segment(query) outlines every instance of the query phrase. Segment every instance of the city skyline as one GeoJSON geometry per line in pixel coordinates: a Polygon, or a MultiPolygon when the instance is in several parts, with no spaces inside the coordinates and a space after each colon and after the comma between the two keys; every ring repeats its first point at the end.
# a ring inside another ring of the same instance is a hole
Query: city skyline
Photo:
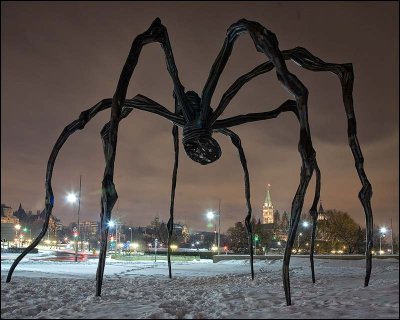
{"type": "MultiPolygon", "coordinates": [[[[20,3],[2,2],[2,101],[1,116],[2,164],[1,192],[2,202],[16,210],[20,203],[33,213],[44,208],[44,185],[46,165],[51,149],[64,127],[78,117],[80,112],[113,95],[119,75],[133,39],[148,28],[157,15],[167,28],[181,80],[186,89],[199,92],[206,81],[210,68],[222,45],[228,27],[241,18],[258,21],[277,35],[281,50],[302,46],[324,60],[339,63],[353,62],[355,77],[353,97],[360,145],[365,159],[365,170],[373,189],[372,206],[375,224],[389,226],[392,217],[394,230],[399,230],[398,152],[398,16],[395,3],[323,3],[229,3],[229,9],[222,3],[111,3],[20,3]]],[[[159,117],[136,110],[120,124],[114,182],[120,199],[112,212],[133,225],[145,225],[158,215],[163,221],[168,221],[173,158],[172,125],[159,117]]],[[[357,196],[361,186],[347,142],[347,126],[338,78],[328,73],[316,73],[303,70],[290,61],[287,66],[309,88],[309,115],[312,138],[322,176],[321,198],[325,210],[334,209],[348,212],[357,223],[365,228],[364,213],[357,196]]],[[[175,220],[207,230],[207,210],[218,210],[218,203],[221,198],[221,228],[223,232],[246,216],[243,174],[236,150],[223,135],[214,134],[222,150],[221,160],[202,167],[187,157],[180,142],[179,170],[175,200],[175,220]]],[[[283,115],[276,119],[234,128],[241,137],[249,168],[253,216],[261,217],[267,185],[271,183],[271,194],[275,209],[288,212],[299,182],[301,160],[297,150],[299,135],[297,122],[292,115],[283,115]]],[[[55,165],[53,187],[55,198],[54,215],[67,223],[76,221],[76,209],[64,200],[68,192],[78,191],[80,173],[82,178],[81,220],[100,220],[101,181],[105,164],[99,132],[110,117],[109,110],[98,115],[85,129],[74,134],[64,146],[55,165]]],[[[172,84],[166,69],[163,53],[158,44],[151,44],[144,48],[129,87],[127,98],[142,93],[173,111],[172,84]]],[[[223,117],[270,110],[292,97],[281,87],[273,71],[246,84],[227,109],[223,117]]],[[[218,86],[211,107],[216,106],[223,93],[235,79],[266,59],[255,50],[248,34],[239,38],[218,86]]],[[[312,177],[302,212],[308,212],[313,198],[315,181],[312,177]]]]}

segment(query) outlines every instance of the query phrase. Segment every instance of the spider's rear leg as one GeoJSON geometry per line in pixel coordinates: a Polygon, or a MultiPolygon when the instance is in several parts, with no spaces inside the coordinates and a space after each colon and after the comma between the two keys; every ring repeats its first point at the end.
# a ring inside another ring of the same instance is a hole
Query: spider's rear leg
{"type": "Polygon", "coordinates": [[[278,41],[274,33],[268,30],[258,23],[243,19],[229,27],[228,32],[235,31],[239,32],[248,31],[255,45],[257,51],[264,53],[274,65],[278,79],[287,90],[295,97],[297,105],[297,112],[300,124],[300,138],[298,148],[302,161],[300,182],[295,196],[292,203],[291,216],[291,221],[287,244],[286,245],[283,264],[283,280],[287,305],[291,305],[291,301],[289,275],[289,263],[303,204],[308,185],[313,173],[315,160],[315,152],[313,148],[308,120],[307,102],[308,98],[308,91],[296,76],[290,73],[286,66],[283,56],[278,47],[278,41]]]}
{"type": "Polygon", "coordinates": [[[311,266],[312,278],[313,283],[315,283],[314,261],[314,256],[315,240],[317,224],[318,216],[317,205],[320,198],[321,180],[321,176],[319,168],[316,160],[315,159],[314,169],[315,167],[316,177],[316,182],[315,193],[313,203],[311,207],[309,212],[312,218],[313,223],[312,226],[311,246],[310,249],[310,262],[311,266]]]}
{"type": "Polygon", "coordinates": [[[250,259],[251,271],[251,276],[254,280],[254,263],[253,240],[253,233],[251,220],[252,214],[252,209],[250,199],[250,188],[249,175],[247,167],[247,163],[244,152],[239,136],[232,131],[225,128],[214,130],[230,137],[232,142],[238,150],[240,159],[244,173],[245,186],[245,190],[246,204],[248,213],[245,219],[245,223],[248,234],[249,244],[250,259]]]}

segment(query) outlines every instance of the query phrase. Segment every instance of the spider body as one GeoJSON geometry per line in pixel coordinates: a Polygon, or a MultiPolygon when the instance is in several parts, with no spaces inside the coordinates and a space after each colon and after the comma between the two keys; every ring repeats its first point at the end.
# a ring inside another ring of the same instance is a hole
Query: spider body
{"type": "MultiPolygon", "coordinates": [[[[206,120],[202,120],[201,115],[201,99],[197,93],[193,91],[187,91],[185,94],[187,101],[186,109],[190,116],[189,121],[184,124],[183,131],[182,144],[187,155],[194,161],[204,165],[209,164],[219,159],[222,153],[218,143],[212,136],[212,130],[209,125],[210,118],[213,112],[212,108],[208,107],[206,120]]],[[[176,102],[181,109],[179,102],[176,102]]]]}
{"type": "Polygon", "coordinates": [[[214,132],[228,136],[238,152],[244,175],[245,194],[247,214],[244,220],[248,233],[251,275],[254,279],[253,256],[253,242],[251,218],[252,212],[250,200],[250,184],[246,158],[239,136],[228,128],[247,123],[275,118],[284,112],[292,112],[298,121],[300,130],[298,150],[302,160],[299,185],[292,202],[290,226],[283,260],[282,271],[283,283],[287,305],[291,304],[289,273],[289,264],[306,192],[313,174],[316,173],[314,200],[309,211],[313,221],[310,255],[312,280],[315,284],[313,255],[318,214],[317,209],[321,184],[321,176],[312,142],[308,120],[307,89],[298,78],[287,69],[285,61],[290,60],[309,71],[329,71],[337,75],[340,80],[345,110],[348,121],[348,140],[355,162],[355,166],[362,185],[359,197],[364,209],[366,221],[366,272],[364,286],[368,285],[372,268],[373,222],[371,205],[372,189],[363,167],[364,161],[357,136],[352,94],[354,76],[352,65],[348,63],[340,64],[325,62],[301,47],[280,51],[276,35],[257,22],[242,19],[231,25],[229,29],[222,47],[210,71],[208,79],[200,96],[193,91],[185,91],[179,79],[167,31],[158,18],[153,21],[149,29],[135,38],[120,76],[113,98],[104,99],[91,108],[82,112],[78,119],[66,126],[52,149],[47,166],[45,207],[46,219],[42,230],[38,236],[13,263],[9,271],[6,282],[10,282],[14,270],[25,255],[35,248],[46,234],[54,202],[54,197],[51,185],[52,173],[58,153],[71,134],[83,128],[99,112],[111,108],[110,120],[101,131],[104,155],[106,163],[102,185],[101,212],[101,237],[99,261],[96,277],[96,295],[100,297],[103,278],[111,213],[118,196],[113,181],[114,167],[119,123],[135,109],[157,114],[173,123],[172,132],[175,157],[172,178],[170,216],[167,224],[168,232],[168,261],[169,277],[171,277],[170,244],[173,228],[175,191],[177,178],[179,147],[178,127],[183,128],[182,142],[186,153],[192,160],[205,166],[219,159],[221,155],[221,148],[212,136],[214,132]],[[126,99],[126,94],[130,79],[137,64],[142,47],[153,42],[159,42],[166,56],[167,69],[174,83],[173,97],[175,101],[175,112],[171,112],[160,104],[142,95],[138,95],[131,99],[126,99]],[[244,84],[256,77],[275,68],[277,79],[296,100],[287,100],[280,106],[270,111],[240,115],[220,120],[217,120],[232,99],[244,84]],[[245,32],[249,33],[257,51],[266,55],[267,61],[237,79],[223,95],[214,111],[210,106],[210,102],[220,76],[232,51],[234,43],[239,36],[245,32]]]}

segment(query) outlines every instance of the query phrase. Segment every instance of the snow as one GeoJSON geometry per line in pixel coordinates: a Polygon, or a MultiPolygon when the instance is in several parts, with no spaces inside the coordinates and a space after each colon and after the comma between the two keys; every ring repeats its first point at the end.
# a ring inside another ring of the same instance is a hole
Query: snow
{"type": "Polygon", "coordinates": [[[316,283],[312,283],[308,259],[292,257],[290,265],[292,302],[292,306],[286,306],[281,274],[282,260],[255,261],[255,280],[251,281],[249,260],[245,260],[213,262],[209,260],[186,262],[172,262],[173,278],[169,280],[167,263],[163,261],[145,261],[123,262],[107,258],[101,298],[95,296],[95,277],[97,266],[97,260],[93,259],[82,262],[61,262],[37,260],[38,255],[31,254],[24,258],[16,269],[11,283],[5,283],[7,273],[16,255],[2,255],[1,268],[1,318],[58,318],[69,319],[88,318],[92,319],[109,318],[119,319],[138,318],[180,318],[184,319],[203,318],[230,318],[234,319],[253,318],[399,318],[399,261],[395,259],[373,260],[373,267],[370,285],[364,288],[365,260],[339,260],[315,259],[316,283]]]}

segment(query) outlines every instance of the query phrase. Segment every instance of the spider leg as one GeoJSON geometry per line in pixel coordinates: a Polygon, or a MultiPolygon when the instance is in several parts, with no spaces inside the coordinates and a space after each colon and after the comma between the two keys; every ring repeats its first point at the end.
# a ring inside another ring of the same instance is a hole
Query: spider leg
{"type": "MultiPolygon", "coordinates": [[[[338,76],[341,82],[343,99],[348,121],[348,135],[349,145],[352,151],[355,162],[355,166],[361,182],[362,186],[358,196],[365,212],[366,226],[366,267],[365,286],[368,285],[371,273],[372,265],[373,229],[373,216],[370,202],[372,195],[372,187],[365,173],[363,166],[364,160],[358,140],[356,129],[356,118],[354,110],[352,94],[354,77],[353,69],[351,64],[339,64],[327,63],[313,55],[307,49],[300,47],[290,50],[282,51],[283,58],[286,60],[291,59],[297,64],[306,69],[313,71],[328,71],[332,72],[338,76]]],[[[272,62],[268,61],[258,66],[251,71],[237,79],[231,87],[224,93],[218,106],[215,110],[210,121],[213,124],[242,86],[253,78],[271,70],[273,66],[272,62]]]]}
{"type": "Polygon", "coordinates": [[[290,228],[284,256],[283,267],[283,280],[287,305],[291,305],[289,273],[289,265],[292,249],[294,242],[306,191],[314,170],[315,158],[315,152],[312,146],[308,117],[307,107],[308,91],[296,76],[290,73],[287,68],[283,57],[278,45],[278,41],[275,34],[265,28],[257,22],[242,19],[230,26],[226,40],[222,49],[214,64],[203,93],[204,100],[202,107],[206,107],[209,103],[219,77],[225,65],[232,50],[233,42],[241,33],[245,32],[249,33],[255,45],[257,51],[264,53],[269,59],[275,67],[278,79],[289,92],[294,95],[296,100],[300,125],[300,138],[298,149],[302,159],[301,175],[299,185],[292,203],[290,228]]]}
{"type": "Polygon", "coordinates": [[[253,235],[251,219],[252,213],[252,209],[250,199],[250,188],[249,175],[247,167],[247,163],[244,152],[239,136],[232,131],[225,128],[221,128],[213,131],[219,132],[225,135],[230,137],[232,142],[238,150],[240,158],[244,173],[245,187],[245,192],[247,211],[247,215],[245,219],[245,224],[247,229],[249,242],[250,259],[251,271],[251,276],[254,280],[254,268],[253,264],[254,260],[253,243],[253,235]]]}
{"type": "Polygon", "coordinates": [[[124,104],[123,109],[128,108],[133,108],[153,113],[157,114],[163,117],[172,122],[179,127],[183,127],[185,123],[185,119],[180,115],[171,112],[167,109],[161,105],[149,98],[138,93],[133,99],[129,99],[125,100],[124,104]]]}
{"type": "Polygon", "coordinates": [[[56,142],[48,159],[45,184],[46,193],[45,202],[45,220],[41,231],[37,237],[16,259],[9,270],[6,282],[10,282],[15,269],[21,260],[33,249],[38,245],[47,232],[50,218],[54,204],[54,197],[51,183],[54,166],[59,152],[62,147],[69,137],[77,130],[82,130],[89,121],[99,112],[103,111],[111,106],[111,99],[104,99],[91,108],[82,112],[77,120],[75,120],[65,127],[56,142]]]}
{"type": "MultiPolygon", "coordinates": [[[[56,142],[53,148],[47,164],[46,178],[45,187],[46,191],[45,206],[45,216],[43,228],[36,238],[16,259],[9,270],[6,282],[10,282],[13,272],[21,260],[38,245],[47,232],[50,218],[54,204],[54,197],[51,184],[52,176],[55,163],[59,152],[64,144],[73,133],[84,128],[86,124],[100,112],[110,108],[112,103],[112,99],[104,99],[92,107],[82,112],[77,120],[75,120],[65,127],[56,142]]],[[[138,95],[131,99],[126,100],[122,109],[121,118],[125,118],[134,108],[154,113],[160,115],[176,124],[180,126],[184,124],[184,119],[178,115],[172,113],[162,106],[150,99],[141,95],[138,95]]]]}
{"type": "Polygon", "coordinates": [[[310,215],[311,215],[313,223],[312,228],[311,244],[310,251],[310,260],[312,276],[312,282],[315,283],[314,260],[314,256],[315,240],[316,232],[318,217],[317,205],[320,198],[321,180],[321,175],[320,170],[317,163],[317,160],[315,159],[314,167],[316,174],[316,184],[314,198],[312,205],[309,211],[310,215]]]}
{"type": "Polygon", "coordinates": [[[250,114],[236,116],[220,120],[216,120],[212,126],[212,129],[217,129],[231,127],[250,122],[271,119],[278,117],[281,113],[290,111],[294,113],[298,119],[299,119],[296,101],[292,100],[287,100],[280,106],[272,111],[256,113],[248,113],[250,114]]]}
{"type": "Polygon", "coordinates": [[[255,77],[261,74],[271,71],[275,66],[269,61],[258,66],[249,72],[243,75],[236,80],[227,90],[223,95],[217,107],[214,111],[211,117],[210,123],[213,124],[217,119],[223,112],[233,98],[242,87],[246,83],[255,77]]]}
{"type": "Polygon", "coordinates": [[[96,275],[96,296],[100,296],[105,264],[105,258],[107,246],[108,224],[107,224],[111,217],[112,209],[118,197],[113,180],[119,121],[130,79],[137,64],[142,47],[147,44],[154,42],[159,42],[163,49],[166,57],[167,67],[174,83],[174,92],[183,107],[182,112],[186,121],[190,118],[190,111],[184,107],[188,105],[183,86],[179,81],[177,68],[176,68],[166,28],[161,23],[160,19],[156,18],[147,31],[137,36],[133,42],[129,54],[122,70],[112,102],[110,122],[102,129],[103,148],[106,164],[102,183],[101,212],[101,233],[102,233],[98,267],[96,275]]]}
{"type": "Polygon", "coordinates": [[[355,165],[362,187],[358,195],[360,201],[364,209],[366,222],[366,274],[364,284],[367,287],[370,279],[372,264],[373,230],[373,218],[371,206],[372,188],[364,170],[364,160],[357,136],[356,122],[356,118],[354,110],[352,93],[353,89],[354,76],[352,64],[339,64],[327,63],[316,57],[307,50],[300,47],[291,50],[285,51],[284,55],[302,67],[312,71],[328,71],[332,72],[338,76],[341,82],[344,105],[348,122],[348,141],[355,161],[355,165]]]}
{"type": "MultiPolygon", "coordinates": [[[[279,107],[269,112],[253,113],[233,117],[215,121],[211,128],[215,129],[224,128],[235,126],[246,123],[256,121],[271,119],[278,117],[281,113],[286,112],[293,112],[299,120],[296,101],[291,100],[287,100],[279,107]]],[[[313,284],[315,282],[314,261],[313,257],[314,253],[315,235],[318,215],[317,206],[318,200],[319,202],[321,183],[321,176],[319,168],[315,158],[316,181],[316,185],[314,198],[312,206],[310,210],[310,214],[313,220],[313,226],[311,244],[310,258],[313,284]]]]}
{"type": "Polygon", "coordinates": [[[178,127],[174,124],[172,131],[174,143],[174,149],[175,153],[174,164],[171,193],[170,212],[170,218],[167,224],[168,232],[168,248],[167,250],[168,260],[169,278],[172,278],[171,263],[170,255],[171,253],[171,242],[173,229],[174,207],[175,193],[178,167],[179,149],[178,127]]]}

